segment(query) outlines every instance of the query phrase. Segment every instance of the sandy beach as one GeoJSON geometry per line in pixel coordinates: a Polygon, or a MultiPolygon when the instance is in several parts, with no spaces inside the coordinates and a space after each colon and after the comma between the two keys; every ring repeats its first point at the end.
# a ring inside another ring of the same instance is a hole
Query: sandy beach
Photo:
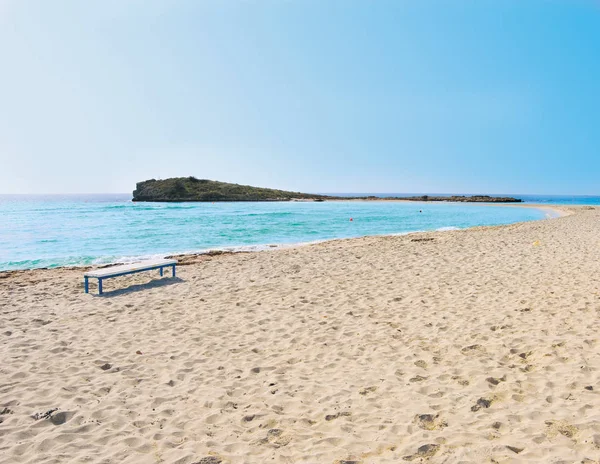
{"type": "Polygon", "coordinates": [[[309,246],[265,252],[183,258],[177,278],[160,279],[157,272],[107,280],[103,297],[83,293],[82,268],[0,272],[0,463],[167,463],[171,464],[302,463],[555,463],[600,463],[600,233],[600,208],[567,208],[571,215],[542,221],[465,230],[332,241],[309,246]]]}

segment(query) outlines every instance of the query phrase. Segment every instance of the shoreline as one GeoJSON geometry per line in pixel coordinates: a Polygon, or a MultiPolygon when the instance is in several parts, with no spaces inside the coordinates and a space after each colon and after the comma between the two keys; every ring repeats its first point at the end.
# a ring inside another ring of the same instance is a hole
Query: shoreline
{"type": "MultiPolygon", "coordinates": [[[[198,251],[170,252],[136,256],[131,260],[94,264],[75,264],[61,266],[0,270],[0,280],[4,274],[16,272],[26,272],[38,270],[73,269],[79,269],[83,271],[108,267],[117,265],[133,263],[149,259],[159,258],[188,259],[192,257],[211,255],[266,252],[303,247],[334,241],[358,239],[368,237],[390,237],[416,234],[445,232],[459,230],[467,230],[482,227],[504,227],[519,223],[523,221],[508,224],[481,226],[473,226],[465,228],[443,227],[433,230],[420,230],[405,232],[382,234],[371,234],[352,237],[342,237],[316,240],[307,242],[278,243],[234,246],[212,248],[198,251]]],[[[532,208],[547,212],[545,218],[529,221],[523,223],[554,219],[574,214],[574,210],[585,208],[593,208],[593,206],[578,205],[578,206],[567,205],[515,204],[444,202],[444,204],[523,208],[532,208]]],[[[368,200],[359,199],[355,200],[333,200],[332,202],[344,201],[359,202],[402,202],[427,205],[432,203],[407,200],[368,200]]]]}

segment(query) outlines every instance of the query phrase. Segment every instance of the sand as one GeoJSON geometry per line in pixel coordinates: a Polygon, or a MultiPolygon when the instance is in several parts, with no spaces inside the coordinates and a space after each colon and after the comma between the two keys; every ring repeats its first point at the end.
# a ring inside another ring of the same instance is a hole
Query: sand
{"type": "Polygon", "coordinates": [[[491,228],[333,241],[304,247],[256,253],[188,258],[178,269],[178,279],[159,279],[158,272],[107,280],[104,297],[83,294],[82,268],[0,273],[0,463],[366,463],[430,462],[434,463],[599,462],[600,456],[600,209],[572,208],[574,214],[556,219],[491,228]]]}

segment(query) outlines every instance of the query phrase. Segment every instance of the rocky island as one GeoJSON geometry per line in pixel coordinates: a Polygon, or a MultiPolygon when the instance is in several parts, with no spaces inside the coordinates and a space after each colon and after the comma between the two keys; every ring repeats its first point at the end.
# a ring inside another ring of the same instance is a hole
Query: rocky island
{"type": "Polygon", "coordinates": [[[423,196],[404,197],[395,199],[400,199],[408,201],[434,201],[441,202],[439,201],[450,202],[474,202],[497,203],[518,203],[523,201],[520,199],[509,197],[496,197],[485,195],[459,196],[455,195],[449,196],[435,196],[421,195],[423,196]]]}
{"type": "Polygon", "coordinates": [[[230,202],[241,201],[293,201],[302,200],[307,201],[344,200],[391,200],[449,202],[475,202],[508,203],[522,202],[522,200],[510,197],[494,197],[485,195],[467,196],[435,196],[387,197],[368,196],[364,197],[342,197],[329,195],[311,194],[248,186],[191,177],[182,177],[160,180],[152,179],[137,183],[136,188],[133,192],[133,201],[140,202],[209,202],[226,201],[230,202]]]}
{"type": "Polygon", "coordinates": [[[303,200],[323,200],[333,198],[323,195],[317,195],[263,188],[189,177],[158,180],[153,179],[137,183],[136,188],[133,192],[133,201],[168,202],[208,202],[227,201],[231,202],[238,201],[280,201],[303,200]]]}

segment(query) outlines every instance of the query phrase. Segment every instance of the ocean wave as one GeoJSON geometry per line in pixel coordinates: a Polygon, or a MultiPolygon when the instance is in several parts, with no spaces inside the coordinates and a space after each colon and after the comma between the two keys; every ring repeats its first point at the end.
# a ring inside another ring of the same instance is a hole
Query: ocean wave
{"type": "Polygon", "coordinates": [[[445,227],[437,228],[436,231],[441,232],[446,231],[450,231],[461,230],[461,228],[459,227],[451,226],[447,226],[445,227]]]}

